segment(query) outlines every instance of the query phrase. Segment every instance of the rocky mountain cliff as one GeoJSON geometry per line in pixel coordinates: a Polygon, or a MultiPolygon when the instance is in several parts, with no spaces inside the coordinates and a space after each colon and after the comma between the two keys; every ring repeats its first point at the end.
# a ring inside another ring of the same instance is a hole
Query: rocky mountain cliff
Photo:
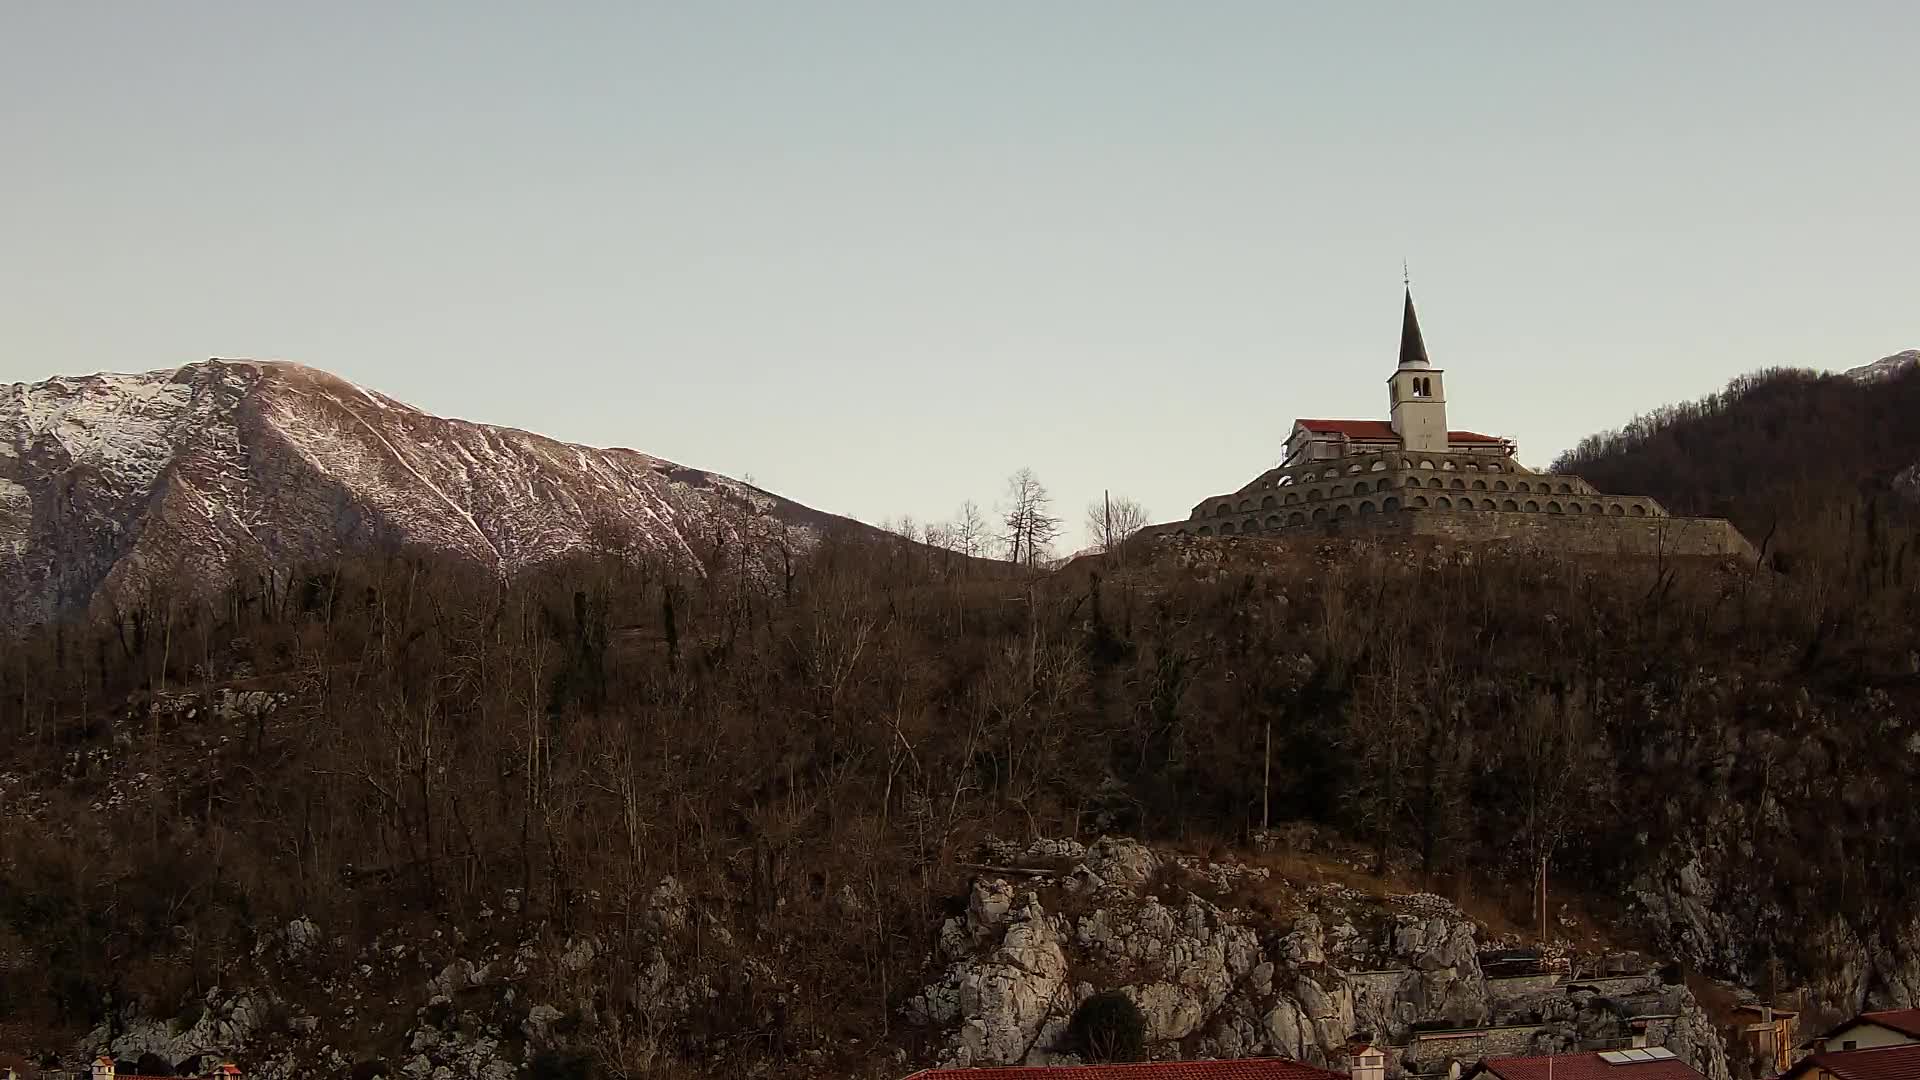
{"type": "MultiPolygon", "coordinates": [[[[1389,1052],[1389,1075],[1439,1075],[1487,1056],[1617,1048],[1640,1036],[1677,1054],[1712,1080],[1730,1080],[1729,1060],[1716,1025],[1686,986],[1637,953],[1562,944],[1547,955],[1519,949],[1438,895],[1369,892],[1335,882],[1275,873],[1270,857],[1207,859],[1107,835],[1089,844],[1070,839],[989,843],[983,854],[1034,868],[975,877],[961,912],[943,921],[931,980],[904,1001],[889,1037],[837,1054],[808,1050],[796,1065],[812,1075],[897,1075],[929,1060],[957,1067],[1080,1062],[1068,1019],[1097,990],[1118,991],[1137,1005],[1155,1056],[1232,1057],[1280,1055],[1342,1070],[1348,1040],[1362,1036],[1389,1052]],[[1509,969],[1483,967],[1483,956],[1507,961],[1509,969]]],[[[807,959],[784,950],[743,947],[754,932],[670,875],[636,898],[625,930],[567,934],[521,922],[517,893],[450,933],[391,931],[362,943],[304,916],[262,933],[233,974],[248,985],[207,991],[180,1017],[155,1017],[133,1008],[88,1034],[85,1047],[178,1064],[210,1051],[246,1057],[261,1080],[347,1072],[369,1031],[397,1049],[387,1072],[413,1080],[509,1080],[540,1054],[586,1054],[643,1064],[721,1005],[731,979],[748,978],[768,1014],[805,989],[795,978],[807,959]],[[622,999],[639,1003],[643,1023],[605,1028],[622,999]]],[[[870,910],[851,887],[834,899],[845,948],[872,949],[870,910]]]]}
{"type": "Polygon", "coordinates": [[[1843,373],[1848,377],[1866,383],[1871,383],[1894,377],[1920,365],[1920,349],[1909,349],[1889,355],[1875,362],[1850,369],[1843,373]]]}
{"type": "Polygon", "coordinates": [[[163,372],[73,377],[0,387],[0,626],[29,624],[94,604],[127,606],[146,589],[225,581],[236,574],[381,548],[407,547],[467,558],[506,574],[581,551],[632,550],[697,570],[723,552],[803,549],[840,520],[727,478],[629,450],[576,447],[522,431],[436,417],[323,372],[290,363],[208,360],[163,372]]]}

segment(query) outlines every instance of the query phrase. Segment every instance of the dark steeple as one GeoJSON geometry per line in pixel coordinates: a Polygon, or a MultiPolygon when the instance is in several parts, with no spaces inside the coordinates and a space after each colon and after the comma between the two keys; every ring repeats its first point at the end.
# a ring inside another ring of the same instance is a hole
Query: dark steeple
{"type": "Polygon", "coordinates": [[[1405,299],[1402,336],[1400,345],[1399,362],[1400,367],[1429,367],[1429,361],[1409,289],[1406,293],[1405,299]]]}

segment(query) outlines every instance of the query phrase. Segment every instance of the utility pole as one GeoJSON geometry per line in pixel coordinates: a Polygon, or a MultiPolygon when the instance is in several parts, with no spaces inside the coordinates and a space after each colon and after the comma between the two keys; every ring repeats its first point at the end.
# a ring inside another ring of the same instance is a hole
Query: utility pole
{"type": "Polygon", "coordinates": [[[1103,489],[1103,505],[1104,523],[1102,539],[1102,546],[1107,553],[1111,553],[1113,548],[1112,531],[1110,490],[1103,489]]]}
{"type": "Polygon", "coordinates": [[[1548,856],[1543,853],[1540,860],[1538,884],[1539,918],[1539,940],[1544,945],[1548,940],[1548,879],[1547,874],[1548,856]]]}
{"type": "Polygon", "coordinates": [[[1262,807],[1262,831],[1264,832],[1270,828],[1269,804],[1270,794],[1272,720],[1268,719],[1265,726],[1265,742],[1263,768],[1262,807]]]}

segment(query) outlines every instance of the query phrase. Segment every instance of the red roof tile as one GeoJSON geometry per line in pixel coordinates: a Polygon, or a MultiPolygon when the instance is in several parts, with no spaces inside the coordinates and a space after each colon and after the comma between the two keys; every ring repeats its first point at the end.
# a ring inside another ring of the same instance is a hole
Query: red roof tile
{"type": "Polygon", "coordinates": [[[1897,1009],[1863,1013],[1859,1019],[1871,1022],[1920,1039],[1920,1009],[1897,1009]]]}
{"type": "MultiPolygon", "coordinates": [[[[1390,421],[1374,420],[1297,419],[1296,425],[1317,433],[1328,434],[1340,434],[1352,439],[1392,441],[1399,438],[1393,430],[1390,421]]],[[[1468,431],[1449,431],[1449,442],[1467,442],[1500,443],[1506,441],[1500,438],[1468,431]]]]}
{"type": "Polygon", "coordinates": [[[928,1070],[911,1076],[906,1080],[1347,1080],[1345,1074],[1324,1070],[1286,1059],[1246,1059],[1242,1060],[1161,1062],[1137,1064],[928,1070]]]}
{"type": "Polygon", "coordinates": [[[1920,1080],[1920,1044],[1904,1045],[1853,1051],[1831,1051],[1814,1054],[1798,1063],[1788,1076],[1801,1076],[1815,1067],[1846,1080],[1920,1080]]]}
{"type": "Polygon", "coordinates": [[[1481,1063],[1484,1068],[1504,1080],[1703,1080],[1702,1074],[1677,1058],[1614,1064],[1606,1061],[1596,1052],[1575,1054],[1490,1058],[1481,1063]]]}

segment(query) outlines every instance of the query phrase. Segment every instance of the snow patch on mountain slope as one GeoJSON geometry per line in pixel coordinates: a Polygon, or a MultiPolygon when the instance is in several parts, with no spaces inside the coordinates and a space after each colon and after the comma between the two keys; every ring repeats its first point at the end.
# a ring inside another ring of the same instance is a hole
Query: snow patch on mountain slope
{"type": "Polygon", "coordinates": [[[1863,382],[1872,383],[1886,380],[1920,364],[1920,349],[1911,349],[1890,355],[1872,363],[1844,371],[1845,376],[1863,382]]]}
{"type": "Polygon", "coordinates": [[[75,379],[56,379],[34,385],[16,384],[9,389],[13,398],[13,440],[15,453],[58,451],[71,466],[91,466],[130,486],[151,483],[168,461],[177,432],[192,396],[190,388],[172,381],[173,371],[132,375],[98,375],[75,379]]]}
{"type": "Polygon", "coordinates": [[[826,527],[851,524],[740,483],[630,450],[573,446],[527,432],[436,417],[322,371],[287,362],[209,361],[145,374],[66,377],[0,388],[0,626],[38,620],[109,593],[137,592],[150,575],[204,574],[212,584],[235,567],[288,572],[304,561],[398,543],[441,550],[510,573],[573,554],[598,551],[665,559],[697,572],[718,552],[772,566],[787,552],[808,548],[826,527]]]}

